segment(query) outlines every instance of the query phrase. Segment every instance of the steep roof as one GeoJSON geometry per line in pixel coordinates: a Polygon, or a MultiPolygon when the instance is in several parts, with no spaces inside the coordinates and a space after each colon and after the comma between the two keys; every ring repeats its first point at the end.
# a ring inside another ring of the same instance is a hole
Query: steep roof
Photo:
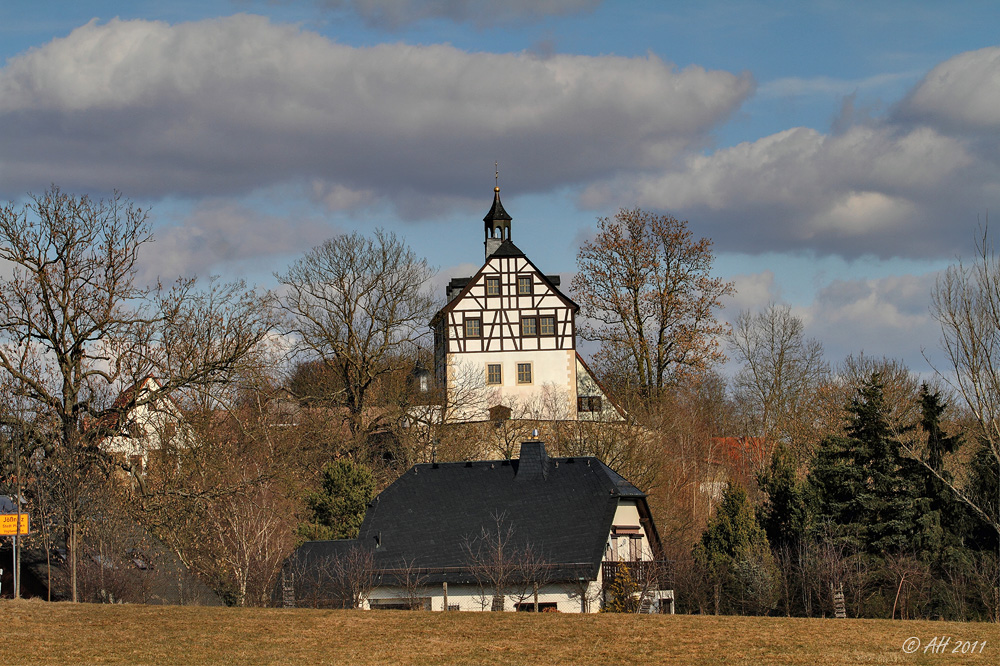
{"type": "Polygon", "coordinates": [[[494,187],[494,199],[491,207],[483,219],[484,223],[489,223],[493,221],[499,221],[504,220],[509,222],[513,219],[511,217],[506,211],[501,203],[499,194],[500,188],[498,187],[494,187]]]}
{"type": "Polygon", "coordinates": [[[490,255],[490,257],[501,257],[526,258],[523,252],[508,239],[505,239],[490,255]]]}
{"type": "MultiPolygon", "coordinates": [[[[528,545],[551,567],[551,577],[556,580],[595,579],[620,498],[638,500],[641,512],[648,516],[645,494],[595,457],[549,458],[541,442],[525,442],[519,459],[415,465],[386,489],[369,506],[357,540],[350,542],[315,542],[305,544],[296,557],[308,559],[341,553],[350,543],[374,549],[376,567],[382,571],[416,566],[428,571],[428,582],[474,582],[468,569],[469,556],[466,546],[485,530],[494,533],[511,531],[511,547],[519,551],[528,545]]],[[[649,529],[651,539],[655,539],[655,529],[649,529]]]]}

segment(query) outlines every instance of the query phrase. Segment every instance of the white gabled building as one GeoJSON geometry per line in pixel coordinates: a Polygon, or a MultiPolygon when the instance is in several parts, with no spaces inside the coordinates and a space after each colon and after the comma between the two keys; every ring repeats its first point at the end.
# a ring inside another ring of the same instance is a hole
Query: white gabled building
{"type": "Polygon", "coordinates": [[[497,186],[492,207],[484,219],[486,261],[472,277],[452,279],[447,288],[448,303],[433,317],[436,375],[453,404],[459,394],[462,402],[455,410],[454,420],[478,421],[511,409],[515,416],[526,407],[544,403],[551,420],[622,420],[620,410],[612,403],[576,352],[576,315],[580,307],[559,290],[560,277],[544,275],[511,240],[511,218],[502,205],[497,186]]]}
{"type": "Polygon", "coordinates": [[[99,447],[105,451],[119,456],[133,464],[136,470],[141,472],[148,467],[150,454],[166,447],[187,448],[193,436],[178,406],[167,395],[150,401],[149,395],[163,389],[155,378],[149,376],[122,392],[103,421],[102,426],[114,433],[101,441],[99,447]]]}

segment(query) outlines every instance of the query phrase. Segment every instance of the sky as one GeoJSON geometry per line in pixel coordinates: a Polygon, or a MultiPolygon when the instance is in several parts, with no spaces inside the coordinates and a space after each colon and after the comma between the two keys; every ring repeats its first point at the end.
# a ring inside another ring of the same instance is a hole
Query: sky
{"type": "Polygon", "coordinates": [[[4,0],[0,8],[0,199],[18,202],[55,184],[67,192],[102,197],[116,190],[150,211],[156,240],[143,260],[143,279],[218,275],[268,287],[302,253],[336,234],[382,228],[396,233],[438,270],[438,294],[450,277],[470,275],[483,263],[483,217],[491,205],[497,169],[504,207],[512,217],[512,239],[542,271],[571,280],[580,243],[594,236],[597,219],[637,207],[687,220],[694,235],[713,239],[715,275],[734,281],[737,291],[719,314],[725,321],[773,302],[789,305],[835,364],[851,353],[898,358],[923,375],[945,366],[929,304],[938,273],[961,257],[970,259],[989,212],[1000,207],[1000,2],[841,1],[359,0],[4,0]]]}

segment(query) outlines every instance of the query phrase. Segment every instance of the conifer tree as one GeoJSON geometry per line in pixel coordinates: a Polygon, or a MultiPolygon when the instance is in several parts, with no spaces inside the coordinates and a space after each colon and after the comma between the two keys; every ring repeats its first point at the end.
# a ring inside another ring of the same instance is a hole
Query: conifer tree
{"type": "Polygon", "coordinates": [[[376,484],[373,475],[367,467],[342,457],[323,466],[321,487],[318,491],[308,494],[304,501],[312,515],[310,521],[300,525],[298,529],[300,536],[312,540],[349,539],[357,536],[368,505],[375,493],[376,484]]]}
{"type": "Polygon", "coordinates": [[[901,447],[887,418],[888,411],[880,379],[877,372],[858,388],[847,407],[848,419],[845,437],[826,437],[820,445],[810,473],[810,485],[816,501],[816,525],[822,529],[831,528],[832,533],[847,545],[877,555],[896,553],[910,548],[915,530],[916,511],[914,505],[916,494],[912,465],[903,457],[901,447]]]}
{"type": "Polygon", "coordinates": [[[962,440],[959,435],[949,435],[943,431],[940,420],[946,406],[941,400],[938,392],[931,392],[927,385],[923,384],[920,391],[921,425],[927,436],[926,467],[914,461],[912,475],[923,482],[918,485],[921,496],[914,502],[917,509],[917,548],[926,559],[939,560],[945,548],[960,546],[967,513],[947,484],[953,483],[953,476],[944,466],[945,456],[958,450],[962,440]]]}
{"type": "Polygon", "coordinates": [[[694,550],[695,561],[705,568],[712,582],[716,611],[736,610],[760,613],[769,610],[776,600],[777,573],[765,532],[758,522],[745,490],[739,484],[730,484],[719,506],[694,550]]]}
{"type": "Polygon", "coordinates": [[[766,498],[761,513],[760,522],[765,531],[769,543],[774,547],[785,545],[795,545],[805,528],[807,519],[805,493],[802,483],[798,481],[794,456],[784,443],[779,443],[772,454],[770,465],[760,476],[758,483],[766,498]]]}

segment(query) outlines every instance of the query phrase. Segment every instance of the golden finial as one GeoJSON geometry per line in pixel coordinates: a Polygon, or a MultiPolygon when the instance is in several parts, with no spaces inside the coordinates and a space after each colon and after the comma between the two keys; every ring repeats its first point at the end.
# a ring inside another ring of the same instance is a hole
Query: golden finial
{"type": "Polygon", "coordinates": [[[495,192],[499,192],[498,180],[499,176],[498,161],[495,161],[495,192]]]}

